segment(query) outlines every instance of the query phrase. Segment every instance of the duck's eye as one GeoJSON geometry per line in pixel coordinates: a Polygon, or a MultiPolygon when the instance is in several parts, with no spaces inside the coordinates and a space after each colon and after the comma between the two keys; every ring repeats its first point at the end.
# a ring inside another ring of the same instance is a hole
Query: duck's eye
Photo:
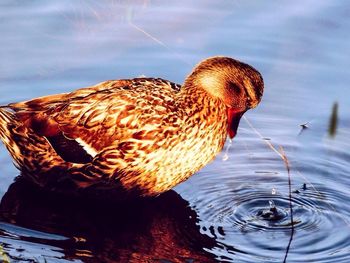
{"type": "Polygon", "coordinates": [[[234,83],[230,83],[229,86],[230,84],[230,89],[233,93],[238,94],[240,94],[242,91],[241,87],[234,83]]]}

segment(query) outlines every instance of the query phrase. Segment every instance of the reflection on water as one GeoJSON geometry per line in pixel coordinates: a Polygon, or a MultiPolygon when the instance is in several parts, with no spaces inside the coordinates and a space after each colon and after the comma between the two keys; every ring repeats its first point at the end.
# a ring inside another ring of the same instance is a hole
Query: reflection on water
{"type": "Polygon", "coordinates": [[[291,233],[290,211],[288,193],[288,177],[283,160],[266,145],[267,140],[277,147],[283,146],[291,165],[292,197],[295,229],[286,262],[350,262],[350,167],[350,105],[349,100],[350,62],[346,54],[350,54],[350,4],[346,1],[318,0],[269,2],[233,0],[203,1],[117,0],[95,1],[39,1],[25,2],[3,0],[0,4],[0,33],[0,104],[66,91],[100,82],[104,80],[133,77],[141,75],[161,77],[181,83],[197,62],[206,57],[221,54],[238,58],[251,64],[262,72],[266,85],[263,101],[256,110],[247,113],[246,117],[262,135],[261,139],[248,124],[242,121],[237,136],[222,155],[211,164],[171,192],[151,201],[123,206],[51,196],[33,189],[20,181],[10,186],[17,173],[4,147],[0,146],[1,205],[0,244],[13,261],[64,262],[128,261],[173,262],[283,262],[291,233]]]}
{"type": "Polygon", "coordinates": [[[202,248],[211,249],[215,244],[215,240],[205,235],[200,234],[196,214],[180,196],[172,190],[158,198],[141,202],[120,204],[106,201],[86,201],[54,196],[36,189],[20,178],[12,185],[2,199],[0,206],[0,231],[1,235],[0,239],[12,260],[49,260],[60,259],[69,261],[78,260],[89,262],[213,262],[213,257],[202,248]]]}

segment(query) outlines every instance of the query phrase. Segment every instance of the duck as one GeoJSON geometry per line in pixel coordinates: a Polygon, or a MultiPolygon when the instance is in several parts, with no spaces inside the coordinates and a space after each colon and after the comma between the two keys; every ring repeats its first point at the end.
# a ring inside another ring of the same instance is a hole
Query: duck
{"type": "Polygon", "coordinates": [[[261,74],[254,67],[230,57],[216,56],[205,59],[195,66],[182,85],[160,78],[151,78],[143,77],[128,79],[111,80],[63,94],[56,94],[0,106],[0,137],[22,175],[36,185],[54,191],[58,189],[77,192],[89,189],[89,192],[114,190],[126,196],[151,197],[156,196],[171,189],[191,176],[213,160],[223,148],[227,137],[235,138],[241,117],[246,111],[256,107],[262,99],[264,84],[261,74]]]}

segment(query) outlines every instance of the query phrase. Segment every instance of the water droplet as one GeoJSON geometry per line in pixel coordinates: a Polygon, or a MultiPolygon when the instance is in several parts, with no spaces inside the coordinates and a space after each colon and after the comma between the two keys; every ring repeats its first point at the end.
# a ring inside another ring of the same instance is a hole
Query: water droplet
{"type": "Polygon", "coordinates": [[[273,187],[271,193],[272,195],[276,195],[277,191],[277,189],[273,187]]]}
{"type": "Polygon", "coordinates": [[[225,153],[222,159],[223,161],[227,161],[229,158],[228,154],[226,153],[225,153]]]}
{"type": "Polygon", "coordinates": [[[275,204],[273,200],[269,200],[269,203],[270,209],[273,208],[275,208],[275,204]]]}
{"type": "Polygon", "coordinates": [[[226,147],[222,160],[224,161],[226,161],[230,158],[229,157],[228,153],[230,148],[232,144],[232,139],[229,139],[229,143],[227,145],[226,143],[226,147]]]}

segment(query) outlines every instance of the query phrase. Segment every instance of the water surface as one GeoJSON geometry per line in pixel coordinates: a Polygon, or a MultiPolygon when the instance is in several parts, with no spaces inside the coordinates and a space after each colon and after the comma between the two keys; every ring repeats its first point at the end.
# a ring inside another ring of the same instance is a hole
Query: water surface
{"type": "Polygon", "coordinates": [[[172,191],[154,201],[124,207],[116,206],[113,202],[99,203],[60,199],[33,189],[21,180],[13,183],[18,173],[4,147],[0,146],[1,199],[0,210],[0,255],[13,262],[255,262],[300,262],[350,262],[350,169],[348,164],[350,159],[350,71],[350,30],[350,6],[347,1],[281,1],[274,3],[255,1],[138,1],[60,1],[56,3],[39,0],[26,3],[3,0],[0,5],[0,104],[55,93],[65,92],[109,79],[136,77],[140,75],[162,77],[181,84],[194,65],[204,58],[215,55],[231,56],[253,65],[263,74],[266,87],[263,101],[257,109],[246,114],[247,119],[263,137],[262,139],[243,118],[238,133],[227,153],[219,155],[215,161],[172,191]],[[283,147],[290,164],[294,231],[293,236],[290,215],[288,176],[285,164],[277,154],[265,143],[270,141],[276,148],[283,147]],[[337,114],[333,114],[333,133],[329,134],[333,103],[339,103],[337,114]],[[276,208],[278,214],[271,214],[270,205],[276,208]],[[304,129],[299,124],[308,123],[304,129]]]}

